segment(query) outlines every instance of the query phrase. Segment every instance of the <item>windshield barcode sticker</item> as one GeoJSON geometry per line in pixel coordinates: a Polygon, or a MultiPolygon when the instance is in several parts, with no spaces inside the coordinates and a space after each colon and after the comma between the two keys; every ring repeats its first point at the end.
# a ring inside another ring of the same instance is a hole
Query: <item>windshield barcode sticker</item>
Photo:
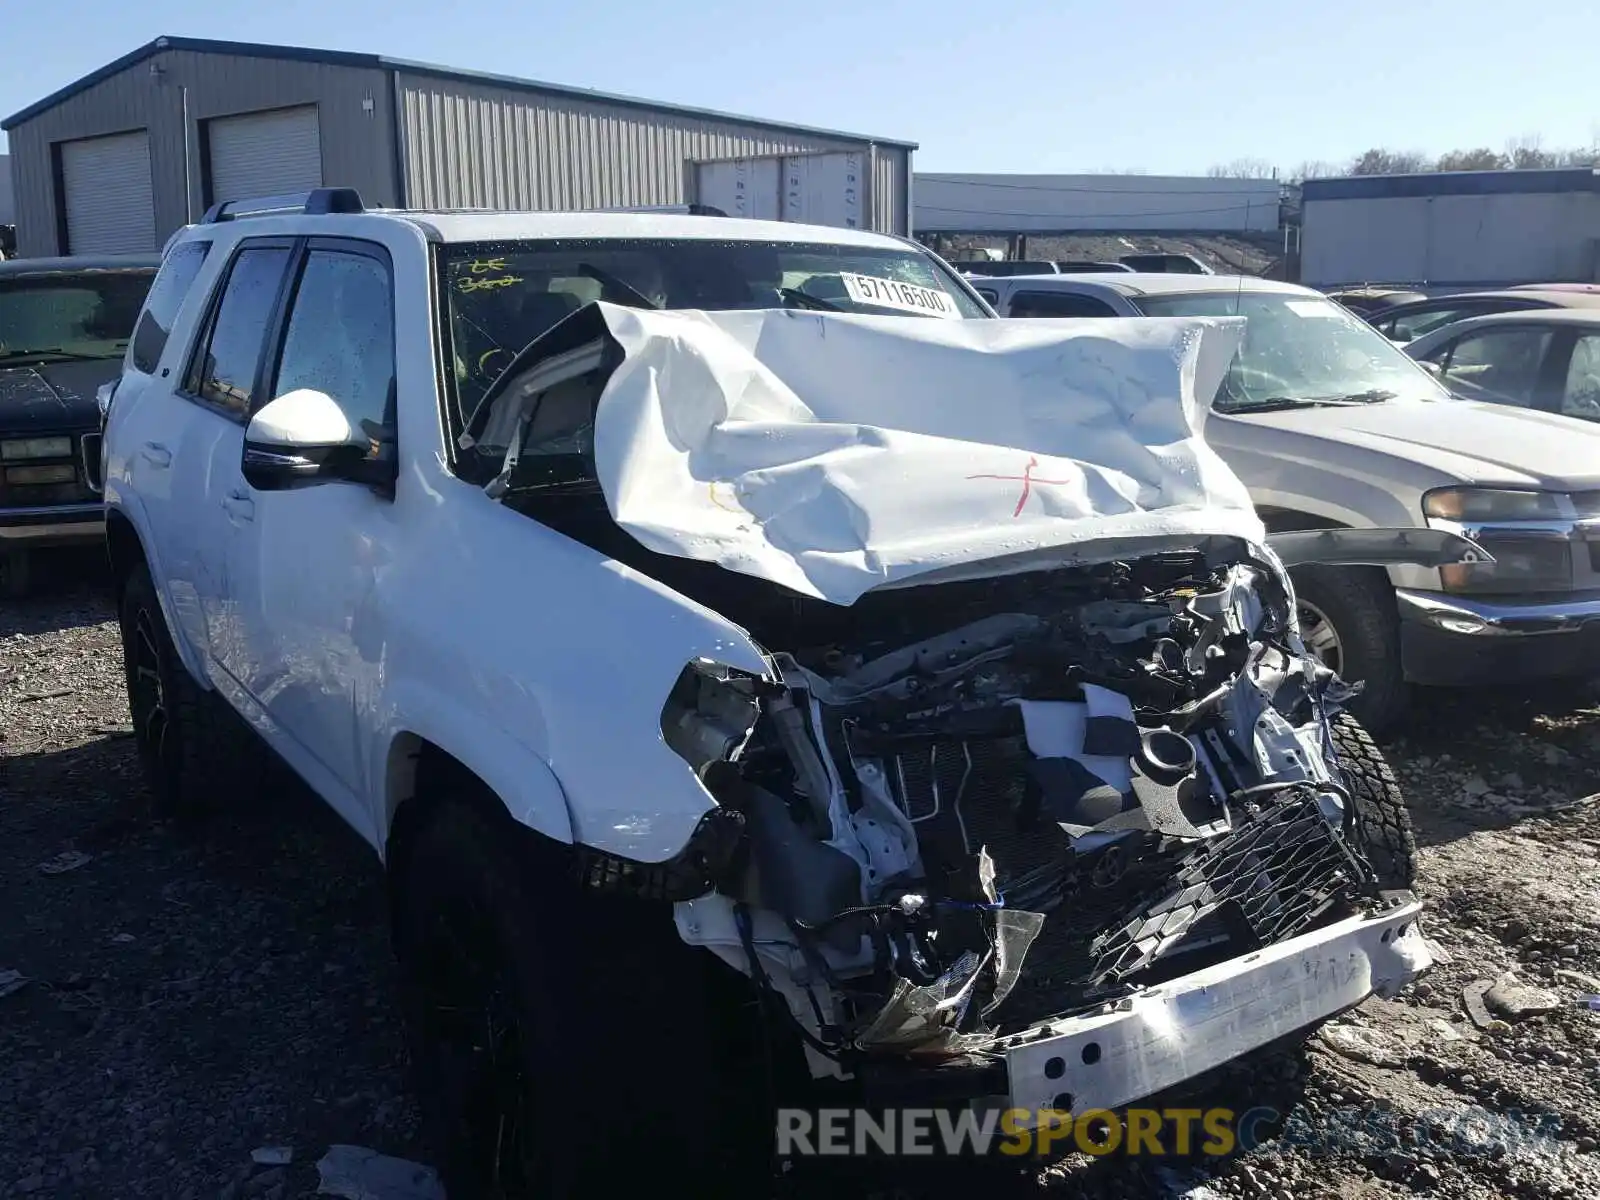
{"type": "Polygon", "coordinates": [[[1288,300],[1284,304],[1289,310],[1303,317],[1340,317],[1344,311],[1331,301],[1315,300],[1288,300]]]}
{"type": "Polygon", "coordinates": [[[960,314],[951,298],[943,291],[918,285],[885,278],[843,272],[839,275],[849,297],[854,303],[889,308],[923,315],[954,319],[960,319],[960,314]]]}

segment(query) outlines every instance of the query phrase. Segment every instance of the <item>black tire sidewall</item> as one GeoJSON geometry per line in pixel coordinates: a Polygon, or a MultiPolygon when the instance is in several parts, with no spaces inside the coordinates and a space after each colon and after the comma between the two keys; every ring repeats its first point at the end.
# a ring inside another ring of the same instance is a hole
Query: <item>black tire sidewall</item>
{"type": "Polygon", "coordinates": [[[1387,732],[1403,717],[1410,698],[1403,668],[1397,614],[1392,589],[1384,572],[1377,568],[1351,568],[1310,565],[1296,568],[1291,572],[1297,600],[1313,605],[1333,626],[1341,641],[1342,665],[1340,676],[1348,683],[1362,682],[1362,691],[1347,706],[1370,731],[1387,732]]]}
{"type": "Polygon", "coordinates": [[[712,1171],[727,1133],[714,1032],[695,1020],[699,997],[678,973],[656,970],[651,947],[627,933],[627,921],[615,922],[564,873],[550,868],[548,856],[531,851],[529,831],[485,811],[497,799],[484,801],[443,800],[410,835],[390,863],[394,936],[412,1072],[424,1109],[427,1136],[452,1199],[473,1200],[471,1164],[453,1158],[450,1114],[444,1110],[429,1038],[423,970],[431,912],[457,895],[475,895],[487,917],[504,975],[512,984],[522,1039],[522,1069],[532,1082],[548,1178],[541,1195],[603,1194],[624,1179],[669,1186],[684,1172],[697,1194],[708,1194],[701,1168],[712,1171]]]}
{"type": "Polygon", "coordinates": [[[1403,794],[1385,756],[1362,724],[1350,712],[1335,715],[1329,733],[1336,759],[1333,765],[1349,794],[1354,810],[1353,821],[1357,847],[1376,871],[1380,887],[1392,889],[1412,889],[1416,878],[1416,847],[1414,829],[1403,794]]]}
{"type": "Polygon", "coordinates": [[[176,808],[183,791],[182,765],[184,761],[183,744],[188,733],[183,724],[182,707],[178,702],[179,689],[185,681],[178,674],[187,670],[178,661],[148,569],[141,563],[130,572],[122,587],[119,605],[119,620],[124,659],[124,674],[135,741],[146,777],[160,809],[176,808]],[[165,760],[148,741],[146,724],[133,706],[136,692],[135,665],[138,619],[147,615],[155,641],[156,667],[163,695],[169,746],[165,760]]]}

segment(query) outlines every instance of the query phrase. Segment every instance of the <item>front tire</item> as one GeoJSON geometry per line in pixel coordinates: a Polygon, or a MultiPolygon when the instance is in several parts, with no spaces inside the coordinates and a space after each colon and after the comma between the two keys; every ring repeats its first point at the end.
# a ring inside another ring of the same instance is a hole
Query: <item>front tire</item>
{"type": "Polygon", "coordinates": [[[192,818],[210,811],[220,796],[250,788],[260,775],[251,769],[260,762],[256,742],[240,720],[216,696],[199,688],[178,656],[146,565],[141,562],[131,570],[120,588],[119,621],[133,734],[155,809],[161,815],[192,818]]]}
{"type": "Polygon", "coordinates": [[[1302,634],[1307,649],[1349,683],[1363,682],[1364,688],[1347,706],[1367,729],[1380,735],[1398,726],[1409,706],[1410,692],[1402,666],[1398,615],[1392,587],[1381,568],[1355,568],[1309,565],[1292,570],[1302,634]]]}
{"type": "Polygon", "coordinates": [[[1383,754],[1365,728],[1349,713],[1338,713],[1329,725],[1336,758],[1335,767],[1353,801],[1355,834],[1358,847],[1377,873],[1379,885],[1386,889],[1413,889],[1416,879],[1416,845],[1412,822],[1401,789],[1383,754]]]}
{"type": "Polygon", "coordinates": [[[770,1159],[773,1125],[749,1120],[766,1109],[746,1072],[738,1070],[740,1019],[718,1003],[709,969],[727,970],[711,956],[678,940],[669,905],[593,893],[578,886],[564,852],[496,813],[498,799],[464,783],[455,795],[437,799],[405,834],[390,861],[393,926],[408,1046],[428,1138],[452,1200],[605,1194],[624,1183],[710,1195],[755,1195],[770,1159]]]}

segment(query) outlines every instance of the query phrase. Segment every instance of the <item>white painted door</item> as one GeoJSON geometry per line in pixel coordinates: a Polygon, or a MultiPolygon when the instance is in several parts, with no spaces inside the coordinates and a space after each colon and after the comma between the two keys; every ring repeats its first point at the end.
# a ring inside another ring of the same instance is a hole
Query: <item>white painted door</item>
{"type": "Polygon", "coordinates": [[[147,253],[157,249],[148,132],[143,131],[68,142],[61,145],[61,164],[68,243],[65,252],[70,254],[147,253]]]}
{"type": "MultiPolygon", "coordinates": [[[[371,603],[379,578],[390,568],[396,539],[394,503],[379,489],[348,481],[280,490],[248,489],[251,520],[228,533],[227,609],[237,629],[238,640],[221,648],[227,667],[282,738],[284,756],[364,837],[375,838],[374,816],[359,798],[370,793],[361,730],[373,724],[383,659],[371,650],[376,619],[371,603]]],[[[393,446],[395,383],[393,292],[387,254],[375,243],[313,241],[306,254],[282,331],[280,358],[264,372],[268,397],[308,388],[330,396],[374,446],[393,446]]],[[[237,475],[237,459],[227,469],[237,475]]]]}
{"type": "Polygon", "coordinates": [[[322,165],[317,107],[303,106],[211,119],[207,124],[211,203],[303,192],[322,186],[322,165]]]}

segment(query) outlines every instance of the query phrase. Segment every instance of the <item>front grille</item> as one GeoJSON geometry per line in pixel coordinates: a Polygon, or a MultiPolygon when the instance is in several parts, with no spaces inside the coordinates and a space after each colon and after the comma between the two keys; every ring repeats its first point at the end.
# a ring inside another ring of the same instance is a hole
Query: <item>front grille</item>
{"type": "MultiPolygon", "coordinates": [[[[98,499],[98,491],[88,483],[97,475],[87,475],[84,441],[91,435],[97,441],[93,452],[97,464],[99,433],[74,437],[75,451],[71,456],[7,461],[0,469],[0,508],[26,508],[89,503],[98,499]],[[42,484],[10,484],[7,479],[7,468],[26,467],[49,467],[66,466],[73,468],[74,479],[69,482],[42,484]]],[[[46,434],[38,436],[64,436],[60,434],[46,434]]]]}
{"type": "Polygon", "coordinates": [[[1504,528],[1481,533],[1477,541],[1496,561],[1486,572],[1481,568],[1474,573],[1469,591],[1474,594],[1513,594],[1544,591],[1567,591],[1573,587],[1573,556],[1571,544],[1566,538],[1535,534],[1520,534],[1504,528]]]}
{"type": "Polygon", "coordinates": [[[1157,835],[1132,834],[1073,858],[1071,885],[1062,903],[1048,917],[1025,962],[1020,981],[994,1018],[1002,1028],[1014,1028],[1097,1002],[1131,983],[1150,984],[1277,942],[1313,928],[1322,919],[1343,914],[1370,874],[1326,823],[1315,791],[1304,787],[1255,813],[1235,812],[1232,832],[1200,842],[1165,846],[1157,835]]]}

